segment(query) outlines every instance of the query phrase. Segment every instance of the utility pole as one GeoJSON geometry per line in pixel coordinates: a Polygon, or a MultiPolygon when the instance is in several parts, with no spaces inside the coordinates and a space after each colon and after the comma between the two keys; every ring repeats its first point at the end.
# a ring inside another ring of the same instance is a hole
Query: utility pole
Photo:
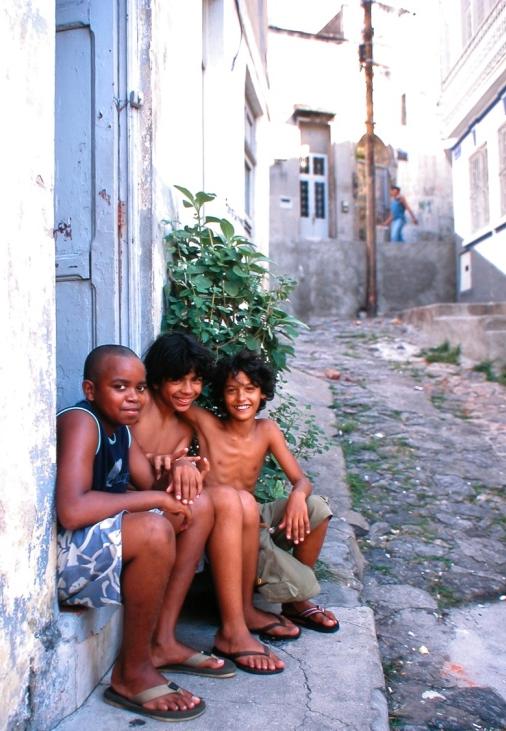
{"type": "Polygon", "coordinates": [[[373,107],[373,32],[371,10],[373,0],[361,0],[364,12],[363,45],[361,49],[361,60],[365,71],[366,91],[366,135],[365,158],[366,196],[366,243],[367,265],[366,301],[366,306],[369,317],[374,317],[377,313],[377,278],[376,255],[376,213],[375,190],[374,120],[373,107]]]}

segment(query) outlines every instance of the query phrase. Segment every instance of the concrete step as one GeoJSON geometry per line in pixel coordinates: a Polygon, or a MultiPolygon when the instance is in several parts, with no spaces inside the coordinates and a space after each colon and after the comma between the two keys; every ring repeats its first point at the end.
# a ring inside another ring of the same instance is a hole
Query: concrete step
{"type": "Polygon", "coordinates": [[[100,681],[111,665],[118,651],[122,624],[122,608],[115,606],[94,610],[88,609],[64,610],[60,612],[58,627],[61,634],[56,650],[54,665],[55,676],[52,691],[52,698],[48,699],[53,709],[59,709],[55,716],[61,718],[70,714],[80,707],[100,681]]]}
{"type": "Polygon", "coordinates": [[[457,304],[441,304],[407,310],[398,315],[402,320],[416,329],[421,334],[425,347],[436,347],[446,340],[454,347],[460,346],[463,355],[476,363],[487,361],[493,362],[499,366],[506,365],[506,303],[457,304]]]}

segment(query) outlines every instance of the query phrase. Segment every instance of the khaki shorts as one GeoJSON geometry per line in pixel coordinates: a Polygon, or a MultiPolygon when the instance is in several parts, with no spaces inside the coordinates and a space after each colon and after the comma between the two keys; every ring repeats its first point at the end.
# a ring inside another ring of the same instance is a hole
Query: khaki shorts
{"type": "MultiPolygon", "coordinates": [[[[268,525],[260,530],[260,544],[257,587],[259,592],[267,601],[275,603],[286,603],[305,600],[320,594],[320,587],[313,570],[296,559],[291,552],[293,545],[277,527],[284,516],[287,499],[283,499],[259,505],[261,523],[268,525]],[[269,527],[274,528],[273,533],[269,532],[269,527]]],[[[317,495],[312,495],[307,498],[307,505],[311,530],[315,529],[326,519],[333,517],[327,499],[317,495]]]]}

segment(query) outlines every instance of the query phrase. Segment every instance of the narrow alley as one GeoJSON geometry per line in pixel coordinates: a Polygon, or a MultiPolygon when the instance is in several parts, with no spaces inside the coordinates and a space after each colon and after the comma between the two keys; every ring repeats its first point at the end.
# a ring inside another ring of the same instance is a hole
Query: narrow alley
{"type": "Polygon", "coordinates": [[[506,497],[506,388],[472,369],[472,364],[426,363],[415,332],[396,320],[319,320],[298,340],[297,367],[309,374],[331,381],[337,440],[343,451],[354,510],[361,514],[354,522],[365,562],[362,599],[373,609],[387,688],[391,727],[420,731],[427,729],[500,731],[506,727],[506,659],[499,650],[506,643],[506,497]]]}

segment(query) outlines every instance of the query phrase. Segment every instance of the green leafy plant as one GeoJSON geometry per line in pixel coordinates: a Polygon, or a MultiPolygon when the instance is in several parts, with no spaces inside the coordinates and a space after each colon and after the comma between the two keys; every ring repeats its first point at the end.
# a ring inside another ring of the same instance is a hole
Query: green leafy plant
{"type": "MultiPolygon", "coordinates": [[[[165,238],[168,256],[167,280],[162,330],[183,330],[191,333],[217,355],[232,355],[245,347],[260,353],[279,374],[288,369],[288,360],[294,351],[293,342],[304,325],[283,308],[296,282],[286,277],[274,277],[268,270],[269,259],[243,236],[237,233],[229,220],[204,214],[204,207],[215,199],[215,194],[200,192],[193,194],[182,186],[175,186],[183,195],[183,206],[193,210],[193,224],[181,226],[176,222],[167,222],[172,227],[165,238]]],[[[302,414],[294,398],[280,392],[277,407],[270,415],[278,422],[295,454],[301,459],[325,449],[323,434],[310,413],[302,414]]],[[[284,495],[286,490],[285,475],[271,456],[266,462],[256,493],[259,500],[271,500],[284,495]]],[[[204,397],[204,405],[213,408],[212,403],[204,397]]]]}
{"type": "Polygon", "coordinates": [[[432,363],[439,362],[453,364],[458,364],[460,356],[461,350],[460,346],[451,347],[450,343],[446,340],[441,345],[424,350],[421,351],[421,354],[428,363],[432,363]]]}
{"type": "Polygon", "coordinates": [[[503,367],[499,373],[497,374],[495,369],[493,365],[490,361],[483,361],[476,365],[473,369],[474,371],[483,373],[488,381],[496,382],[506,387],[506,367],[503,367]]]}
{"type": "Polygon", "coordinates": [[[282,308],[295,284],[294,280],[284,277],[275,277],[267,271],[268,258],[243,236],[235,233],[232,223],[226,219],[203,215],[203,207],[215,199],[215,194],[199,192],[194,195],[186,188],[175,186],[183,195],[183,206],[194,209],[194,226],[174,227],[165,238],[170,259],[168,267],[168,282],[165,292],[165,311],[162,326],[164,330],[183,329],[189,331],[218,355],[229,355],[244,347],[260,352],[277,371],[287,369],[287,357],[293,354],[293,342],[303,324],[282,308]]]}

